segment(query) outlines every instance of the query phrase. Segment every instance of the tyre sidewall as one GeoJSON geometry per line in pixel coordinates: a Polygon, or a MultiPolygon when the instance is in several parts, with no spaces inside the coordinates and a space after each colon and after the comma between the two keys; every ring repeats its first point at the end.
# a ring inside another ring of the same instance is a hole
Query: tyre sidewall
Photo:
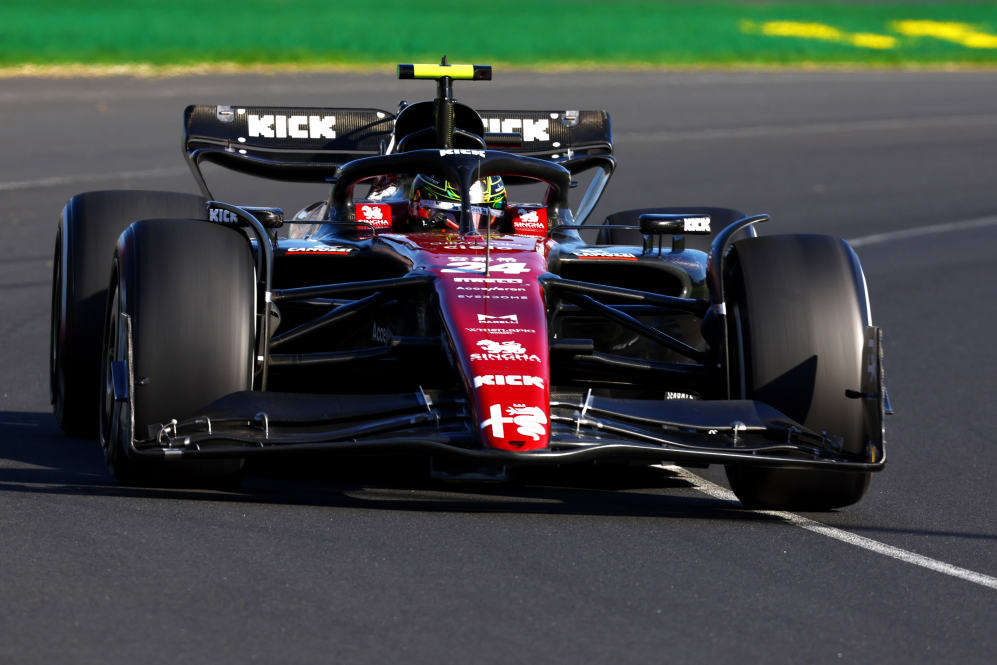
{"type": "Polygon", "coordinates": [[[72,197],[63,209],[57,228],[53,280],[50,351],[50,395],[57,420],[64,431],[72,435],[91,438],[97,435],[102,332],[101,322],[106,304],[109,271],[116,241],[129,224],[139,219],[165,216],[204,217],[206,210],[204,197],[183,193],[131,190],[116,191],[111,190],[82,193],[72,197]]]}
{"type": "MultiPolygon", "coordinates": [[[[783,235],[744,240],[735,243],[725,281],[728,287],[731,382],[734,398],[762,400],[809,429],[841,437],[844,451],[861,456],[866,451],[867,441],[861,401],[847,398],[845,390],[860,390],[864,328],[871,323],[863,275],[855,253],[840,239],[814,235],[783,235]]],[[[727,476],[740,501],[750,507],[825,510],[855,503],[865,494],[871,474],[727,465],[727,476]]]]}
{"type": "MultiPolygon", "coordinates": [[[[255,286],[253,257],[246,237],[235,229],[199,220],[144,220],[131,225],[120,238],[117,251],[121,311],[131,319],[131,405],[135,441],[154,439],[160,425],[194,416],[202,408],[229,393],[252,389],[255,323],[255,286]]],[[[112,430],[115,441],[108,442],[109,461],[120,480],[135,481],[136,462],[148,462],[132,454],[129,438],[120,430],[112,430]],[[119,460],[128,459],[127,471],[119,460]]],[[[156,464],[158,473],[169,470],[172,482],[182,475],[216,475],[240,468],[242,460],[206,460],[187,463],[156,464]]],[[[148,474],[150,465],[144,463],[143,473],[148,474]]]]}

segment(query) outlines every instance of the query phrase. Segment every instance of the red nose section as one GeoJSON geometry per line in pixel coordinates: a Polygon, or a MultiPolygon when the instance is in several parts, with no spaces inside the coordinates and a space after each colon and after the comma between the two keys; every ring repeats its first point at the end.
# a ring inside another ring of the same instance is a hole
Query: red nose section
{"type": "Polygon", "coordinates": [[[497,449],[521,451],[547,448],[550,433],[548,348],[544,294],[536,278],[546,270],[542,238],[500,236],[492,239],[487,262],[483,239],[472,237],[449,243],[443,242],[425,255],[427,265],[421,267],[437,274],[437,290],[451,344],[471,398],[483,445],[497,449]]]}

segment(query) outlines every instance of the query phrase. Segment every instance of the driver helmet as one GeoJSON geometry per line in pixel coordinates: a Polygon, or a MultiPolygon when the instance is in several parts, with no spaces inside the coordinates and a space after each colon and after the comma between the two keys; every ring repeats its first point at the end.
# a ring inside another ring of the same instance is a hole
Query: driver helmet
{"type": "MultiPolygon", "coordinates": [[[[413,182],[410,200],[410,220],[414,227],[422,229],[434,229],[438,228],[455,230],[459,228],[461,201],[460,191],[450,182],[430,175],[421,174],[416,176],[413,182]]],[[[480,230],[496,227],[501,223],[507,199],[506,188],[500,176],[492,175],[476,181],[471,187],[469,193],[470,212],[472,217],[473,228],[480,230]]]]}

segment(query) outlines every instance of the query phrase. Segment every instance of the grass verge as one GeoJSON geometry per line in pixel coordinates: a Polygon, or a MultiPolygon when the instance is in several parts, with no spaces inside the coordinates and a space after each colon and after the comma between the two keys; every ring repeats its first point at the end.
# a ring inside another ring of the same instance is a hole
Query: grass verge
{"type": "Polygon", "coordinates": [[[172,0],[168,3],[139,0],[105,0],[97,3],[72,0],[6,0],[0,7],[0,66],[14,72],[64,65],[153,67],[198,66],[213,63],[235,66],[359,67],[401,62],[433,62],[446,53],[452,62],[472,62],[523,67],[570,66],[830,65],[873,66],[945,65],[992,66],[997,64],[997,3],[879,4],[788,3],[752,4],[586,0],[415,1],[383,0],[373,3],[308,0],[243,0],[238,3],[207,3],[202,0],[172,0]]]}

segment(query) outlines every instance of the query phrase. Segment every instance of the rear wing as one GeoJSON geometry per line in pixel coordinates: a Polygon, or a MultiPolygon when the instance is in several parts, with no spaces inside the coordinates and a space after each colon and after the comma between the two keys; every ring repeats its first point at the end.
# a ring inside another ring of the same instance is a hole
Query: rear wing
{"type": "MultiPolygon", "coordinates": [[[[395,114],[373,108],[335,108],[190,105],[184,111],[184,151],[194,176],[206,197],[213,198],[200,170],[202,163],[213,163],[236,171],[270,179],[299,182],[332,182],[339,166],[355,159],[385,153],[392,144],[395,114]]],[[[490,134],[520,134],[521,143],[500,148],[508,152],[564,162],[591,155],[611,155],[613,150],[610,118],[606,111],[493,111],[478,111],[482,120],[485,142],[490,134]]]]}
{"type": "Polygon", "coordinates": [[[522,143],[519,147],[501,148],[506,151],[546,159],[556,159],[597,154],[611,154],[613,149],[611,125],[609,114],[602,110],[531,111],[483,110],[478,112],[483,121],[486,142],[490,133],[521,133],[522,143]]]}
{"type": "Polygon", "coordinates": [[[241,172],[271,179],[301,182],[326,182],[333,178],[338,165],[362,157],[381,154],[390,139],[395,115],[378,109],[190,105],[184,111],[184,152],[201,189],[207,197],[209,193],[200,170],[201,163],[212,163],[241,172]]]}

